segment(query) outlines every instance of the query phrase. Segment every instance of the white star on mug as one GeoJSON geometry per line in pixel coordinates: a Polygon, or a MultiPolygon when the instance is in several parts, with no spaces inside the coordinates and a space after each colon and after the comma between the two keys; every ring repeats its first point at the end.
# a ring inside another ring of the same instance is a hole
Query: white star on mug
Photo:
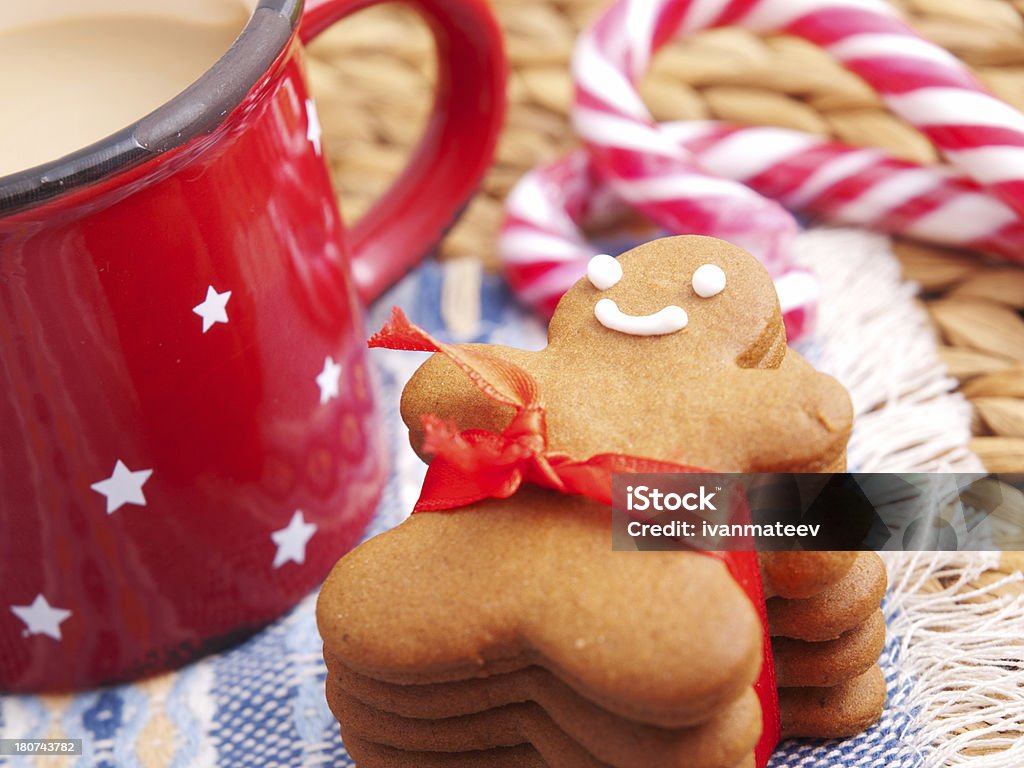
{"type": "Polygon", "coordinates": [[[331,356],[327,356],[324,362],[324,366],[321,372],[316,377],[316,383],[320,390],[320,404],[326,404],[330,399],[339,397],[340,391],[340,378],[342,370],[341,364],[335,362],[331,356]]]}
{"type": "Polygon", "coordinates": [[[302,564],[305,560],[306,545],[317,530],[317,525],[304,521],[302,510],[296,510],[287,526],[271,533],[271,537],[277,547],[273,565],[275,569],[290,561],[302,564]]]}
{"type": "Polygon", "coordinates": [[[315,152],[318,156],[322,156],[322,148],[321,144],[322,130],[319,120],[316,105],[312,99],[307,98],[305,101],[305,108],[307,119],[307,140],[313,144],[315,152]]]}
{"type": "Polygon", "coordinates": [[[70,610],[55,607],[49,604],[46,598],[40,593],[30,605],[20,606],[13,605],[9,608],[26,626],[25,635],[44,634],[56,640],[62,640],[60,624],[73,614],[70,610]]]}
{"type": "Polygon", "coordinates": [[[132,471],[118,458],[110,478],[91,484],[91,489],[106,497],[106,509],[108,516],[125,504],[133,504],[145,506],[146,502],[142,487],[152,474],[153,469],[147,469],[132,471]]]}
{"type": "Polygon", "coordinates": [[[226,310],[226,305],[231,295],[231,290],[219,294],[212,286],[208,286],[205,300],[194,307],[192,311],[203,319],[202,331],[204,335],[215,323],[228,323],[228,317],[226,310]]]}

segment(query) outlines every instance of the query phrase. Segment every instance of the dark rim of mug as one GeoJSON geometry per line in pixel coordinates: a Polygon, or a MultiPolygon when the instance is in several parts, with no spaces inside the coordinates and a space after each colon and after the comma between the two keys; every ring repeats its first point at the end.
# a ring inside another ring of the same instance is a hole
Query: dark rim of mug
{"type": "Polygon", "coordinates": [[[106,179],[211,132],[238,106],[287,45],[301,15],[303,0],[260,0],[248,22],[228,51],[197,80],[172,99],[131,125],[93,144],[53,161],[5,176],[0,176],[0,216],[12,214],[41,204],[68,192],[106,179]]]}

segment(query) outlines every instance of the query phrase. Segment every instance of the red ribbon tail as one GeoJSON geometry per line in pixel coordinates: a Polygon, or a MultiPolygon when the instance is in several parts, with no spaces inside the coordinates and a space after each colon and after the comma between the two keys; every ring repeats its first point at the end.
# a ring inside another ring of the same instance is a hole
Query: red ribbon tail
{"type": "Polygon", "coordinates": [[[754,686],[760,702],[762,714],[762,734],[755,748],[755,760],[757,768],[765,768],[780,740],[781,730],[778,690],[766,606],[757,555],[756,551],[735,551],[718,554],[724,561],[732,576],[747,594],[759,616],[763,632],[762,663],[761,670],[754,686]]]}
{"type": "MultiPolygon", "coordinates": [[[[722,560],[737,583],[746,593],[759,617],[762,630],[762,666],[754,687],[760,702],[762,714],[762,732],[755,749],[755,763],[758,768],[765,768],[781,738],[781,725],[778,690],[766,603],[757,552],[750,539],[749,549],[740,551],[708,552],[722,560]]],[[[732,519],[741,523],[751,522],[751,514],[745,493],[733,495],[736,507],[732,512],[732,519]]]]}
{"type": "Polygon", "coordinates": [[[393,307],[391,320],[368,339],[368,347],[375,348],[441,353],[451,360],[471,381],[484,394],[499,403],[519,409],[537,409],[539,398],[535,380],[530,374],[518,366],[492,354],[480,345],[449,345],[435,339],[422,329],[411,323],[399,307],[393,307]]]}
{"type": "Polygon", "coordinates": [[[432,352],[440,351],[441,343],[432,338],[427,332],[412,323],[398,306],[393,306],[390,320],[377,332],[370,336],[367,343],[369,348],[383,348],[397,350],[432,352]]]}
{"type": "Polygon", "coordinates": [[[430,464],[422,486],[420,496],[412,512],[453,510],[491,498],[507,498],[515,493],[522,483],[522,472],[516,467],[505,467],[490,471],[483,471],[467,476],[463,470],[444,457],[436,457],[430,464]]]}

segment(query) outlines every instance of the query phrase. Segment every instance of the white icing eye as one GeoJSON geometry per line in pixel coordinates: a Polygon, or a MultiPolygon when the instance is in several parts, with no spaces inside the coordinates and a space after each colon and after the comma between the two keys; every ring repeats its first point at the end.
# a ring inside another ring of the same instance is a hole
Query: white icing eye
{"type": "Polygon", "coordinates": [[[726,286],[726,275],[720,267],[712,264],[704,264],[697,269],[692,278],[692,287],[696,294],[703,298],[710,298],[722,292],[726,286]]]}
{"type": "Polygon", "coordinates": [[[611,288],[620,281],[623,275],[622,267],[616,259],[606,254],[598,254],[591,258],[587,267],[587,276],[592,285],[597,289],[602,291],[611,288]]]}

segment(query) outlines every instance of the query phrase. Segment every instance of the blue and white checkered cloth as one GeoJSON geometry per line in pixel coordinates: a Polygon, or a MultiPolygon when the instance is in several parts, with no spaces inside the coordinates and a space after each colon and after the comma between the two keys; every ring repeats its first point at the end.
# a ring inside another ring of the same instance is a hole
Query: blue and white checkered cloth
{"type": "MultiPolygon", "coordinates": [[[[195,766],[222,766],[226,768],[271,768],[299,766],[352,766],[324,697],[325,670],[314,615],[315,595],[311,595],[290,613],[235,648],[202,659],[178,671],[134,683],[66,696],[0,696],[0,738],[81,738],[85,749],[82,757],[0,757],[0,766],[58,766],[69,768],[191,768],[195,766]]],[[[888,683],[889,702],[881,722],[862,735],[842,741],[788,741],[779,748],[770,764],[771,768],[917,768],[925,764],[925,756],[910,747],[914,713],[905,676],[899,675],[899,637],[891,637],[881,659],[888,683]]],[[[367,537],[396,525],[407,515],[418,492],[424,470],[409,448],[397,408],[402,385],[424,356],[376,349],[370,353],[377,379],[377,391],[393,451],[393,473],[367,537]]],[[[542,324],[518,310],[498,280],[485,279],[481,301],[482,315],[478,336],[453,341],[484,341],[529,348],[542,347],[545,335],[542,324]]],[[[439,312],[442,270],[431,263],[413,273],[373,307],[368,323],[370,330],[381,327],[393,303],[402,306],[413,321],[449,341],[439,312]]]]}

